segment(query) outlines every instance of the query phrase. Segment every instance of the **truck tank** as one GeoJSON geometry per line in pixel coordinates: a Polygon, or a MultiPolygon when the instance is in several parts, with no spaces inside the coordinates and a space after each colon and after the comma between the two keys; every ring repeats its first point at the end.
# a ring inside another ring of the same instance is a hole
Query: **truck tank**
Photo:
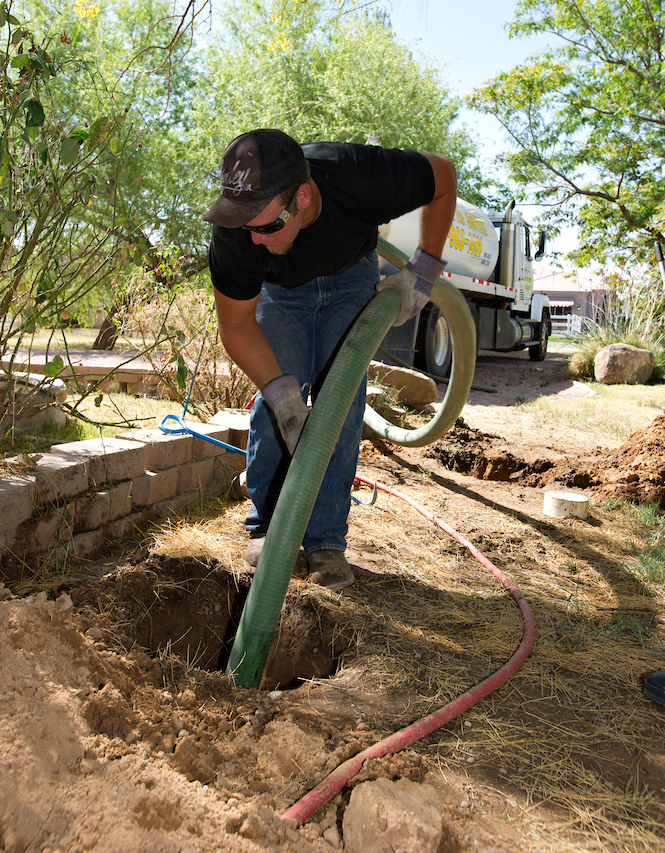
{"type": "MultiPolygon", "coordinates": [[[[498,259],[499,243],[495,227],[487,215],[478,207],[458,197],[453,222],[441,257],[446,263],[446,272],[484,280],[490,280],[498,259]]],[[[379,229],[379,235],[410,256],[419,241],[419,211],[414,210],[390,222],[379,229]]]]}

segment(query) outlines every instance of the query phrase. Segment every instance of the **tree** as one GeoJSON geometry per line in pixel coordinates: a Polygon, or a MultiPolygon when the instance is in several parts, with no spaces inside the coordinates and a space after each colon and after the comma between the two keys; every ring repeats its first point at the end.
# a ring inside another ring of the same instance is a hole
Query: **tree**
{"type": "Polygon", "coordinates": [[[635,258],[653,262],[653,244],[662,240],[665,229],[665,107],[665,6],[658,0],[521,0],[510,28],[511,36],[545,33],[558,39],[558,45],[497,76],[469,98],[471,107],[496,116],[508,132],[515,149],[502,156],[514,181],[533,190],[535,201],[550,207],[551,222],[579,221],[580,249],[574,254],[577,261],[635,258]]]}
{"type": "MultiPolygon", "coordinates": [[[[74,46],[86,20],[95,20],[99,8],[86,0],[76,0],[72,12],[80,21],[68,30],[60,19],[43,25],[38,13],[29,22],[18,17],[11,1],[0,2],[0,37],[4,45],[0,57],[0,321],[0,349],[10,362],[0,396],[0,422],[11,423],[18,414],[14,363],[23,339],[39,324],[49,327],[77,309],[106,283],[135,245],[142,223],[118,186],[129,187],[124,174],[145,125],[136,126],[120,83],[138,64],[139,57],[167,56],[158,67],[168,68],[179,41],[191,26],[195,11],[192,1],[183,13],[155,20],[136,36],[144,41],[117,58],[127,60],[113,79],[92,57],[79,54],[74,46]]],[[[162,81],[153,91],[152,114],[157,120],[168,99],[157,102],[157,93],[166,89],[162,81]]],[[[47,368],[55,374],[63,363],[59,355],[47,368]]]]}
{"type": "Polygon", "coordinates": [[[461,191],[481,201],[483,182],[474,161],[475,147],[466,131],[452,129],[458,107],[434,68],[419,64],[408,49],[398,44],[394,32],[385,19],[365,11],[353,12],[351,4],[328,4],[322,0],[272,0],[266,3],[231,2],[222,13],[222,36],[215,39],[205,57],[205,70],[199,79],[188,129],[191,145],[209,170],[198,186],[199,196],[210,202],[219,192],[219,164],[224,145],[239,133],[257,126],[277,126],[301,140],[320,139],[366,142],[369,136],[376,136],[382,145],[420,148],[446,153],[458,167],[461,191]]]}
{"type": "MultiPolygon", "coordinates": [[[[107,0],[102,6],[89,0],[76,0],[61,7],[55,16],[52,7],[41,0],[29,0],[19,5],[30,20],[30,29],[19,27],[6,2],[2,25],[8,27],[6,62],[15,68],[12,50],[23,52],[23,42],[48,52],[49,73],[39,78],[39,104],[47,105],[44,128],[64,128],[72,141],[67,152],[74,164],[85,169],[88,191],[85,205],[72,205],[60,211],[67,227],[42,229],[42,236],[49,238],[48,250],[40,254],[51,270],[76,257],[86,257],[86,268],[93,266],[103,245],[106,255],[97,275],[83,286],[71,262],[68,267],[69,287],[78,297],[67,302],[72,314],[84,312],[94,303],[97,310],[105,301],[105,293],[111,295],[111,309],[116,290],[114,275],[137,262],[149,265],[159,279],[164,254],[158,244],[164,241],[163,224],[178,219],[177,193],[165,178],[176,171],[177,158],[159,141],[179,119],[193,61],[190,55],[197,18],[208,1],[185,0],[180,10],[165,0],[147,0],[139,5],[122,0],[107,0]],[[101,135],[106,141],[86,163],[75,155],[89,150],[99,128],[113,128],[113,137],[101,135]]],[[[62,291],[57,305],[47,302],[31,319],[48,326],[62,314],[62,291]]],[[[25,134],[10,111],[13,130],[25,134]]],[[[32,222],[30,207],[21,207],[25,216],[32,222]]],[[[116,328],[109,322],[104,334],[110,329],[112,342],[116,328]]],[[[56,178],[53,186],[56,193],[62,191],[56,178]]],[[[205,263],[197,257],[200,268],[205,263]]]]}

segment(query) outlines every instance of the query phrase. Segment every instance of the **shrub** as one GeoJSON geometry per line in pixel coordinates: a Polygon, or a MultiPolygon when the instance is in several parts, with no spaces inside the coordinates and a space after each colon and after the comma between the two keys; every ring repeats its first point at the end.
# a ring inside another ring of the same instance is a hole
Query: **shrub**
{"type": "Polygon", "coordinates": [[[142,355],[148,359],[159,378],[162,391],[200,416],[211,416],[221,408],[242,408],[248,403],[257,388],[235,365],[226,353],[219,338],[209,285],[203,286],[195,280],[185,279],[180,275],[177,258],[172,264],[167,288],[159,287],[151,271],[136,267],[129,275],[123,277],[121,307],[115,319],[120,334],[140,338],[142,355]]]}
{"type": "Polygon", "coordinates": [[[663,320],[664,304],[660,291],[651,281],[627,279],[618,274],[607,276],[608,287],[606,291],[605,306],[594,321],[588,321],[577,342],[579,346],[569,359],[569,372],[574,379],[594,378],[594,358],[602,348],[611,344],[620,343],[651,351],[655,358],[655,365],[650,382],[660,381],[665,374],[665,324],[663,320]]]}

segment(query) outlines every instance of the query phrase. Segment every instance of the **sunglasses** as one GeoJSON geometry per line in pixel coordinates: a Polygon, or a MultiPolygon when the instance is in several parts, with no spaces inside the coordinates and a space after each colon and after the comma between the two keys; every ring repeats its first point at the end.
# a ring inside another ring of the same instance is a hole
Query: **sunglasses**
{"type": "Polygon", "coordinates": [[[274,233],[282,229],[286,224],[290,216],[290,209],[296,197],[298,189],[296,190],[280,215],[273,221],[263,225],[252,226],[248,225],[240,226],[242,229],[262,234],[267,234],[274,233]]]}

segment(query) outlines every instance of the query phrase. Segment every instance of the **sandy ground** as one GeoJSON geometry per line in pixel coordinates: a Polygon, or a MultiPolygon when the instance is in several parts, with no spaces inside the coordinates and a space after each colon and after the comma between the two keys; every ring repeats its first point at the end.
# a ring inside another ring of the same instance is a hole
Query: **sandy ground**
{"type": "Polygon", "coordinates": [[[523,590],[536,618],[536,645],[521,670],[487,697],[397,753],[370,761],[304,823],[279,818],[347,759],[460,697],[502,667],[518,647],[525,627],[517,603],[461,546],[407,506],[386,496],[351,511],[348,555],[358,576],[355,586],[334,594],[309,583],[299,558],[287,597],[261,690],[235,687],[224,674],[224,659],[252,579],[243,569],[242,501],[221,506],[214,517],[192,516],[185,532],[172,529],[130,549],[122,561],[106,561],[32,590],[0,585],[0,851],[188,853],[215,851],[485,851],[652,851],[665,850],[665,709],[641,697],[643,675],[663,665],[663,583],[647,583],[628,567],[647,534],[635,519],[603,502],[608,495],[659,500],[665,427],[659,422],[623,449],[592,447],[570,435],[509,442],[492,430],[493,412],[535,394],[586,395],[586,388],[556,377],[557,357],[529,372],[525,360],[505,359],[506,379],[481,355],[475,382],[498,385],[498,395],[472,393],[467,414],[485,413],[487,430],[461,423],[434,446],[416,452],[363,441],[359,472],[405,494],[457,529],[523,590]],[[438,803],[435,834],[419,835],[426,820],[400,793],[382,812],[368,841],[360,826],[380,800],[378,788],[370,788],[365,815],[351,812],[350,795],[379,780],[417,785],[415,802],[438,803]],[[546,519],[542,514],[543,486],[549,483],[574,485],[591,496],[589,519],[546,519]],[[396,825],[402,846],[386,846],[396,825]]]}

